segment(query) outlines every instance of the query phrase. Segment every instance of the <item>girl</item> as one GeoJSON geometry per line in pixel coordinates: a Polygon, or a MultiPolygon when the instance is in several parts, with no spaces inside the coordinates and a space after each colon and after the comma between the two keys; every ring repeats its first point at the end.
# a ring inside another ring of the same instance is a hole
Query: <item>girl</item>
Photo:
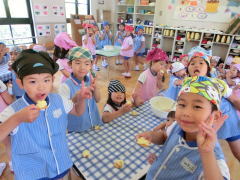
{"type": "MultiPolygon", "coordinates": [[[[103,25],[103,29],[100,34],[101,44],[102,42],[102,47],[104,47],[106,45],[112,45],[112,36],[113,36],[111,31],[110,30],[109,22],[107,21],[105,21],[101,24],[103,25]]],[[[105,67],[109,66],[108,65],[107,61],[106,60],[105,58],[102,62],[102,66],[105,67]]]]}
{"type": "Polygon", "coordinates": [[[85,109],[84,113],[80,116],[70,115],[68,117],[68,132],[81,132],[88,129],[92,128],[96,125],[101,125],[102,121],[100,117],[98,109],[97,104],[100,100],[100,93],[98,85],[96,81],[92,76],[90,72],[92,65],[91,63],[93,59],[92,58],[91,52],[87,49],[80,47],[75,47],[70,50],[68,55],[69,63],[73,71],[71,75],[60,88],[59,91],[60,94],[68,99],[73,99],[76,92],[83,88],[84,85],[89,87],[92,91],[93,97],[85,101],[85,109]]]}
{"type": "Polygon", "coordinates": [[[8,49],[7,49],[5,44],[2,42],[0,42],[0,65],[2,65],[8,63],[9,59],[10,61],[10,55],[6,52],[8,52],[8,49]]]}
{"type": "Polygon", "coordinates": [[[134,70],[138,71],[140,70],[139,68],[139,64],[144,64],[144,70],[148,69],[147,68],[147,66],[144,62],[145,45],[145,37],[143,36],[144,28],[142,25],[138,25],[135,30],[137,35],[135,36],[134,41],[134,45],[135,61],[135,65],[136,65],[134,69],[134,70]]]}
{"type": "Polygon", "coordinates": [[[107,123],[118,117],[127,112],[131,111],[131,105],[126,103],[126,91],[124,85],[118,80],[111,80],[108,87],[108,98],[107,103],[104,107],[102,118],[104,123],[107,123]]]}
{"type": "Polygon", "coordinates": [[[62,76],[61,82],[64,82],[70,75],[72,71],[72,70],[68,64],[68,60],[69,61],[66,57],[67,54],[69,50],[70,49],[78,45],[70,38],[70,36],[65,32],[61,32],[55,37],[54,42],[55,46],[54,51],[54,60],[58,62],[59,67],[60,72],[61,70],[62,76]]]}
{"type": "Polygon", "coordinates": [[[93,60],[93,70],[98,71],[101,69],[97,66],[96,55],[96,42],[92,24],[84,24],[84,29],[85,27],[86,31],[87,34],[82,37],[82,41],[83,47],[89,49],[92,54],[93,60]]]}
{"type": "Polygon", "coordinates": [[[24,95],[25,91],[19,87],[19,86],[16,81],[17,78],[15,73],[12,69],[11,67],[12,65],[15,61],[17,57],[21,52],[23,49],[17,46],[15,46],[11,48],[10,51],[11,60],[8,62],[10,62],[9,64],[9,68],[12,72],[12,95],[14,95],[16,99],[18,99],[24,95]]]}
{"type": "Polygon", "coordinates": [[[132,26],[130,26],[126,25],[125,27],[126,35],[122,44],[121,51],[120,50],[120,55],[123,56],[124,61],[124,65],[125,71],[126,72],[122,73],[123,76],[129,78],[131,77],[130,68],[130,61],[129,63],[131,56],[132,58],[134,53],[133,50],[133,40],[131,34],[134,29],[132,26]]]}
{"type": "MultiPolygon", "coordinates": [[[[116,34],[115,39],[114,47],[115,46],[122,46],[123,41],[126,35],[125,30],[124,32],[125,28],[125,24],[124,23],[120,23],[122,24],[119,24],[118,29],[119,29],[116,34]]],[[[119,58],[122,56],[118,56],[118,58],[116,60],[116,65],[122,64],[122,60],[119,58]]]]}
{"type": "Polygon", "coordinates": [[[220,57],[218,56],[212,56],[211,60],[210,58],[211,73],[211,77],[218,78],[219,74],[219,72],[217,70],[217,65],[220,59],[220,57]]]}
{"type": "Polygon", "coordinates": [[[13,100],[12,96],[8,93],[7,88],[7,87],[0,79],[0,112],[1,112],[9,105],[13,102],[13,100]]]}
{"type": "Polygon", "coordinates": [[[233,88],[240,83],[240,64],[235,64],[231,66],[229,71],[226,74],[226,80],[228,84],[231,88],[233,88]]]}
{"type": "Polygon", "coordinates": [[[169,84],[169,88],[165,91],[164,90],[163,95],[170,98],[174,100],[176,99],[179,91],[181,87],[183,80],[186,75],[186,70],[184,65],[180,62],[176,62],[172,64],[172,66],[171,70],[172,74],[170,78],[169,84]]]}
{"type": "Polygon", "coordinates": [[[155,48],[148,52],[146,60],[151,62],[150,63],[150,67],[146,70],[140,74],[139,78],[134,90],[132,97],[134,101],[134,105],[138,106],[142,104],[146,101],[157,95],[157,94],[163,87],[165,80],[166,76],[165,78],[164,72],[168,58],[167,54],[161,49],[159,48],[155,48]]]}
{"type": "Polygon", "coordinates": [[[216,133],[218,126],[219,128],[227,117],[221,117],[220,107],[221,93],[221,88],[217,85],[219,84],[206,77],[195,77],[186,79],[180,92],[178,98],[175,118],[176,122],[169,126],[166,131],[161,131],[163,130],[146,132],[138,135],[136,138],[143,137],[155,144],[164,144],[161,148],[162,152],[155,162],[152,165],[147,174],[146,180],[161,179],[203,179],[207,180],[218,179],[230,179],[229,169],[224,159],[224,155],[217,141],[216,133]]]}

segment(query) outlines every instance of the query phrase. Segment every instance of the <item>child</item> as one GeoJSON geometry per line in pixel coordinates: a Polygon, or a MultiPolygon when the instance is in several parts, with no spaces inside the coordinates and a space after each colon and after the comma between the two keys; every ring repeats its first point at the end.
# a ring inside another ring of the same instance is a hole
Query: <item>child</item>
{"type": "MultiPolygon", "coordinates": [[[[101,44],[102,44],[102,48],[104,48],[105,45],[112,45],[112,36],[113,36],[111,31],[110,30],[109,22],[107,21],[105,21],[101,24],[103,25],[103,29],[100,34],[101,44]]],[[[106,60],[105,58],[102,62],[102,66],[105,67],[109,66],[108,65],[108,64],[106,60]]]]}
{"type": "MultiPolygon", "coordinates": [[[[116,33],[114,46],[120,46],[121,48],[124,39],[126,35],[125,30],[124,32],[125,28],[125,24],[124,23],[120,23],[122,24],[119,24],[117,33],[116,33]]],[[[116,65],[122,64],[121,56],[117,56],[119,57],[116,59],[116,65]]]]}
{"type": "Polygon", "coordinates": [[[240,64],[235,64],[231,66],[229,71],[226,74],[226,80],[228,84],[231,87],[229,88],[233,88],[240,83],[240,64]]]}
{"type": "Polygon", "coordinates": [[[60,179],[67,174],[72,165],[71,159],[69,155],[68,147],[66,138],[67,116],[68,113],[79,115],[84,112],[85,100],[83,99],[91,97],[91,89],[84,87],[81,89],[71,101],[64,98],[56,94],[50,93],[53,86],[53,75],[58,71],[58,66],[46,52],[36,52],[31,49],[27,50],[23,50],[12,66],[18,77],[17,81],[21,87],[25,90],[26,94],[5,109],[0,115],[0,142],[11,134],[12,156],[12,161],[15,178],[19,180],[46,179],[60,179]],[[35,104],[40,100],[47,103],[41,108],[35,104]]]}
{"type": "MultiPolygon", "coordinates": [[[[223,94],[223,98],[221,102],[220,107],[222,113],[228,115],[228,118],[218,132],[218,138],[227,140],[228,143],[235,157],[240,161],[240,118],[237,114],[237,110],[240,110],[240,100],[236,95],[235,93],[232,93],[232,91],[224,81],[214,78],[216,79],[212,79],[222,86],[222,89],[226,89],[225,90],[223,94]]],[[[194,47],[190,50],[189,55],[189,61],[190,61],[188,66],[187,71],[191,77],[198,76],[206,76],[211,77],[210,71],[210,62],[211,52],[204,49],[200,47],[194,47]]]]}
{"type": "Polygon", "coordinates": [[[92,24],[84,24],[84,28],[86,29],[86,33],[82,38],[83,49],[84,48],[89,49],[92,54],[93,60],[93,69],[94,71],[98,71],[101,69],[97,66],[96,53],[96,42],[92,24]]]}
{"type": "Polygon", "coordinates": [[[13,102],[13,100],[12,96],[8,93],[7,88],[7,87],[0,79],[0,112],[1,112],[9,105],[13,102]]]}
{"type": "Polygon", "coordinates": [[[100,88],[97,84],[96,79],[94,79],[90,73],[91,68],[92,64],[91,65],[93,59],[90,51],[87,49],[79,47],[74,47],[69,51],[68,56],[69,62],[73,72],[71,75],[59,89],[59,93],[69,99],[73,98],[74,94],[83,88],[81,82],[84,82],[85,86],[92,87],[93,98],[85,100],[85,109],[84,113],[80,116],[68,115],[68,132],[80,132],[92,128],[96,125],[101,125],[102,121],[99,114],[98,108],[96,103],[100,101],[100,88]]]}
{"type": "Polygon", "coordinates": [[[210,58],[211,73],[211,77],[218,78],[219,74],[219,72],[217,70],[217,65],[220,59],[220,57],[218,56],[212,56],[211,60],[210,58]]]}
{"type": "Polygon", "coordinates": [[[8,62],[10,59],[10,55],[7,53],[8,49],[7,49],[5,44],[2,42],[0,42],[0,65],[2,65],[8,63],[8,62]]]}
{"type": "Polygon", "coordinates": [[[16,81],[17,78],[15,73],[12,69],[12,65],[15,61],[18,55],[21,53],[22,50],[23,49],[17,46],[15,46],[11,48],[10,51],[11,60],[9,62],[9,68],[12,72],[12,96],[13,94],[16,99],[17,99],[23,96],[25,92],[24,91],[24,90],[19,87],[16,81]]]}
{"type": "Polygon", "coordinates": [[[186,69],[184,65],[180,62],[174,62],[172,65],[171,72],[172,70],[172,76],[170,77],[169,86],[167,90],[163,92],[163,95],[170,98],[174,100],[176,100],[177,96],[182,84],[183,80],[186,75],[186,69]]]}
{"type": "Polygon", "coordinates": [[[134,101],[134,105],[138,106],[142,104],[146,101],[157,95],[157,94],[162,88],[165,81],[164,72],[166,64],[168,60],[168,56],[167,55],[162,49],[158,48],[155,48],[148,52],[146,60],[151,62],[150,63],[150,67],[146,70],[140,74],[139,78],[134,90],[132,97],[134,101]]]}
{"type": "Polygon", "coordinates": [[[66,57],[67,54],[69,50],[70,49],[78,45],[70,38],[70,36],[65,32],[61,32],[55,37],[54,42],[55,46],[54,51],[54,60],[56,60],[59,66],[59,70],[61,71],[62,75],[61,82],[64,82],[70,75],[72,71],[72,70],[68,64],[68,60],[69,61],[66,57]]]}
{"type": "Polygon", "coordinates": [[[139,64],[144,64],[144,70],[148,69],[147,68],[147,65],[144,63],[143,63],[144,59],[145,47],[145,37],[143,36],[144,28],[142,25],[138,25],[135,30],[137,34],[134,39],[134,45],[135,61],[135,65],[136,65],[134,69],[135,71],[139,71],[140,70],[139,68],[139,64]]]}
{"type": "Polygon", "coordinates": [[[111,80],[108,87],[108,98],[107,103],[104,107],[102,118],[104,123],[106,123],[110,122],[114,119],[131,110],[131,106],[130,104],[126,104],[126,91],[124,85],[118,80],[111,80]]]}
{"type": "Polygon", "coordinates": [[[129,78],[131,77],[130,68],[130,62],[131,56],[132,58],[134,53],[133,48],[133,40],[131,34],[134,29],[132,26],[130,26],[126,25],[125,28],[126,35],[122,44],[121,51],[120,50],[120,55],[123,56],[124,61],[124,65],[125,71],[126,72],[122,73],[123,76],[129,78]]]}
{"type": "Polygon", "coordinates": [[[188,55],[187,54],[183,54],[179,57],[179,61],[186,67],[188,66],[188,55]]]}
{"type": "Polygon", "coordinates": [[[161,179],[203,179],[207,180],[220,179],[230,179],[229,169],[224,159],[224,155],[217,141],[216,133],[217,129],[215,128],[221,126],[226,117],[222,118],[220,110],[221,91],[217,83],[211,81],[211,79],[204,77],[187,78],[180,92],[178,98],[175,119],[177,121],[168,127],[167,131],[161,131],[163,130],[146,132],[139,135],[136,137],[144,137],[155,144],[164,144],[161,148],[162,152],[153,164],[147,174],[146,180],[161,179]]]}

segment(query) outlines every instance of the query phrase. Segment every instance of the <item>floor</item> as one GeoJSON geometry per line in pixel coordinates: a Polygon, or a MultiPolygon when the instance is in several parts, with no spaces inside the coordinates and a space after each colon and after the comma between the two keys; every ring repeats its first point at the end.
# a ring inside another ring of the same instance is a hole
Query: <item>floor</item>
{"type": "MultiPolygon", "coordinates": [[[[121,74],[123,71],[123,66],[119,65],[117,67],[114,63],[114,59],[110,59],[110,68],[106,69],[105,68],[101,68],[101,72],[97,73],[98,79],[98,81],[100,85],[101,99],[100,103],[98,103],[100,113],[101,112],[102,112],[104,104],[106,103],[107,97],[107,88],[109,80],[113,79],[117,79],[121,81],[125,86],[127,91],[127,99],[129,99],[136,83],[138,77],[141,71],[139,72],[132,72],[132,78],[127,79],[121,76],[121,74]]],[[[221,140],[221,144],[223,148],[228,165],[230,169],[231,177],[232,180],[239,180],[240,178],[240,174],[239,172],[240,168],[240,164],[232,155],[226,142],[222,141],[221,140]]],[[[5,148],[3,144],[0,144],[0,162],[8,162],[8,159],[6,153],[5,148]]],[[[10,171],[8,167],[7,167],[4,172],[2,176],[1,175],[0,180],[14,180],[13,175],[10,171]]],[[[59,81],[60,73],[57,73],[56,76],[55,84],[55,88],[59,86],[59,81]]],[[[71,180],[79,180],[82,178],[77,177],[72,171],[71,173],[71,180]]]]}

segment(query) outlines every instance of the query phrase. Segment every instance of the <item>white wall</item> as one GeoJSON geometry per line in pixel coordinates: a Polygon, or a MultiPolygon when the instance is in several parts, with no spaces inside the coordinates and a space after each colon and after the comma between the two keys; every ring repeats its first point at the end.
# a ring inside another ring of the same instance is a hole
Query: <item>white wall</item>
{"type": "Polygon", "coordinates": [[[179,19],[174,19],[173,16],[174,11],[172,10],[168,10],[168,7],[170,0],[156,0],[156,9],[155,13],[157,14],[156,19],[157,24],[163,24],[171,26],[180,26],[191,27],[202,28],[215,29],[225,31],[227,28],[229,24],[228,22],[224,23],[210,22],[192,21],[188,21],[179,19]]]}

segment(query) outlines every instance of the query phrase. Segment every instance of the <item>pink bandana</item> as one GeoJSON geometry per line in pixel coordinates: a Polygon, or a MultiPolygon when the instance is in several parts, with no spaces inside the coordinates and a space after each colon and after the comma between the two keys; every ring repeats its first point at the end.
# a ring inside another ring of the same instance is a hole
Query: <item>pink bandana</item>
{"type": "Polygon", "coordinates": [[[168,57],[166,53],[166,51],[165,53],[162,49],[158,48],[153,48],[155,49],[150,50],[147,55],[146,60],[149,61],[166,61],[166,62],[168,61],[168,57]]]}
{"type": "Polygon", "coordinates": [[[60,33],[55,37],[54,42],[55,45],[66,50],[68,50],[72,48],[77,46],[76,42],[72,40],[66,32],[62,32],[60,33]]]}

